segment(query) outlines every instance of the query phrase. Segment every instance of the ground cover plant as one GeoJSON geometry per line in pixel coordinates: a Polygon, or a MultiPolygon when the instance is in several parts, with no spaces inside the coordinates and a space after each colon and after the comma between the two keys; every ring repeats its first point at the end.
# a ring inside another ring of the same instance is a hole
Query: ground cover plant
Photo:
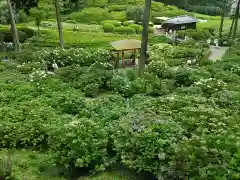
{"type": "MultiPolygon", "coordinates": [[[[148,179],[171,180],[176,179],[209,180],[240,180],[240,127],[239,123],[240,83],[240,75],[239,46],[238,42],[230,48],[225,57],[214,62],[208,60],[209,46],[205,41],[209,38],[215,38],[220,22],[220,17],[208,16],[185,11],[174,6],[168,6],[158,2],[152,2],[151,11],[151,19],[155,16],[166,16],[170,17],[187,14],[202,19],[208,19],[208,23],[198,23],[197,30],[178,31],[179,38],[190,37],[182,42],[173,43],[167,36],[153,36],[153,28],[149,27],[148,61],[144,75],[139,77],[137,68],[115,68],[117,55],[110,51],[112,42],[123,39],[141,39],[142,26],[143,0],[60,1],[65,49],[59,49],[59,40],[54,5],[47,0],[40,0],[39,6],[34,10],[43,15],[39,23],[31,13],[25,19],[22,13],[21,24],[17,25],[21,39],[21,52],[13,52],[13,46],[8,25],[0,25],[0,31],[6,38],[4,53],[0,53],[0,120],[0,178],[16,180],[21,179],[39,180],[43,179],[56,180],[72,179],[85,180],[103,180],[117,179],[121,180],[148,179]],[[137,22],[127,21],[133,19],[137,22]]],[[[228,37],[226,31],[230,24],[230,19],[225,18],[224,38],[228,37]]],[[[132,53],[125,53],[125,59],[132,57],[132,53]]]]}
{"type": "MultiPolygon", "coordinates": [[[[102,49],[95,49],[41,50],[29,55],[25,52],[18,56],[13,57],[13,62],[0,64],[0,79],[1,113],[0,134],[1,148],[8,149],[9,156],[13,159],[12,164],[11,176],[18,179],[22,177],[33,179],[40,177],[45,177],[58,179],[78,176],[75,171],[85,172],[87,170],[91,172],[103,171],[118,161],[128,168],[137,172],[148,172],[161,179],[183,179],[187,178],[202,179],[239,179],[239,144],[239,112],[238,107],[240,99],[239,84],[240,80],[239,63],[239,58],[227,59],[213,63],[201,65],[201,52],[182,45],[175,49],[173,45],[159,44],[150,47],[150,62],[144,77],[139,78],[135,69],[127,69],[117,70],[113,68],[113,60],[109,51],[102,49]],[[13,148],[24,154],[24,149],[28,149],[26,153],[30,159],[41,158],[40,162],[29,160],[24,167],[14,160],[15,155],[10,153],[13,148]],[[54,73],[44,71],[47,65],[54,62],[58,63],[59,69],[54,73]],[[34,168],[25,168],[31,165],[35,163],[34,168]],[[23,169],[24,174],[19,172],[19,168],[23,169]],[[199,57],[198,61],[194,62],[195,57],[199,57]]],[[[3,171],[6,172],[6,167],[2,167],[3,171]]],[[[4,157],[9,157],[3,151],[4,157]]]]}

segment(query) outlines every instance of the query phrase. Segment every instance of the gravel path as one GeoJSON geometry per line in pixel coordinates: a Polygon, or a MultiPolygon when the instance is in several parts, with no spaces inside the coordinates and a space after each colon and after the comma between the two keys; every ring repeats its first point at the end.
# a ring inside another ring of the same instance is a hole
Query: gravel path
{"type": "Polygon", "coordinates": [[[211,53],[209,57],[209,60],[215,61],[219,58],[223,57],[228,49],[230,48],[228,47],[221,47],[217,48],[214,46],[212,46],[210,47],[211,53]]]}

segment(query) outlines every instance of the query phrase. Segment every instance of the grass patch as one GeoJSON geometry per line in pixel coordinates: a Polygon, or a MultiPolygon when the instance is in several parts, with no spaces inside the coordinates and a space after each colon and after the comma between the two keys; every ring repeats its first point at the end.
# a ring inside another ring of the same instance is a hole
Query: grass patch
{"type": "MultiPolygon", "coordinates": [[[[206,22],[201,22],[197,23],[197,28],[210,28],[214,27],[218,29],[220,26],[220,21],[221,23],[220,19],[211,19],[206,22]]],[[[229,19],[231,18],[225,18],[224,23],[224,29],[229,29],[230,25],[231,27],[231,22],[233,22],[229,19]]]]}
{"type": "MultiPolygon", "coordinates": [[[[102,47],[109,48],[111,47],[110,43],[114,41],[125,39],[140,39],[140,35],[129,35],[121,34],[123,35],[117,34],[98,32],[80,32],[78,31],[74,32],[71,30],[64,30],[63,33],[64,39],[66,46],[79,47],[102,47]]],[[[31,43],[36,46],[45,47],[51,47],[58,46],[59,40],[58,35],[58,31],[56,30],[51,29],[47,30],[42,30],[41,33],[41,38],[37,41],[33,39],[28,41],[31,43]]]]}

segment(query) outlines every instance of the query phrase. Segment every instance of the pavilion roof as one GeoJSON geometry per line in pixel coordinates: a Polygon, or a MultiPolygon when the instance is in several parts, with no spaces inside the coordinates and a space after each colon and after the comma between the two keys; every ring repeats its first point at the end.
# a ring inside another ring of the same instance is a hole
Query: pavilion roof
{"type": "Polygon", "coordinates": [[[123,40],[117,41],[111,43],[111,44],[115,50],[119,50],[117,51],[124,50],[129,50],[140,49],[141,47],[141,42],[140,40],[132,39],[127,39],[123,40]]]}
{"type": "Polygon", "coordinates": [[[199,20],[197,18],[186,15],[182,15],[184,16],[178,16],[174,18],[168,20],[163,23],[165,24],[185,24],[199,22],[199,20]]]}

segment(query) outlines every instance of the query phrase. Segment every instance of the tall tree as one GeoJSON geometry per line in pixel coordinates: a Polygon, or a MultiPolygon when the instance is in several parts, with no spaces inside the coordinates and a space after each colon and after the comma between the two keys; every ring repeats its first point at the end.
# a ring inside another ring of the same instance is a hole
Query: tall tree
{"type": "Polygon", "coordinates": [[[40,0],[12,0],[12,2],[14,5],[16,9],[23,9],[27,11],[31,8],[37,6],[37,5],[39,1],[40,0]]]}
{"type": "Polygon", "coordinates": [[[149,21],[151,5],[151,0],[145,0],[145,4],[143,20],[143,27],[142,38],[141,51],[139,63],[139,76],[143,76],[145,69],[145,64],[147,61],[147,55],[148,39],[148,35],[149,21]]]}
{"type": "Polygon", "coordinates": [[[233,29],[233,36],[232,41],[235,41],[236,37],[237,30],[238,26],[239,15],[240,5],[240,0],[238,0],[237,7],[236,8],[235,19],[234,23],[235,21],[233,29]]]}
{"type": "Polygon", "coordinates": [[[62,28],[61,18],[60,11],[59,1],[57,0],[55,0],[55,5],[56,13],[57,23],[59,35],[60,46],[62,50],[64,47],[63,33],[62,28]]]}
{"type": "Polygon", "coordinates": [[[9,13],[11,25],[11,30],[13,38],[15,51],[18,52],[20,51],[20,44],[19,40],[18,31],[16,25],[14,16],[12,8],[11,1],[9,0],[7,0],[7,2],[9,13]]]}

